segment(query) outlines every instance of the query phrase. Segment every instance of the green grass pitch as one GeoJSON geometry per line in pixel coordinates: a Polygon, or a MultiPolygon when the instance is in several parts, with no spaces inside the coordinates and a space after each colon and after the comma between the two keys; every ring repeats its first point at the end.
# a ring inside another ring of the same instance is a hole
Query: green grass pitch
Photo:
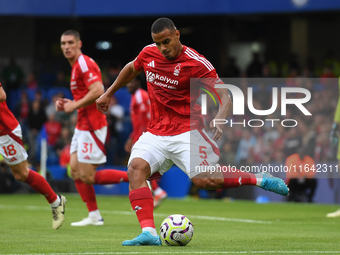
{"type": "Polygon", "coordinates": [[[159,208],[155,209],[155,222],[158,231],[161,223],[168,215],[178,213],[186,215],[194,224],[194,235],[192,241],[185,247],[169,247],[164,245],[155,247],[125,247],[121,246],[122,241],[134,238],[141,231],[134,212],[130,208],[128,196],[98,196],[97,201],[105,222],[105,226],[71,227],[70,222],[78,221],[87,216],[87,209],[77,194],[65,194],[67,201],[64,225],[58,230],[52,230],[52,217],[49,206],[42,196],[34,194],[15,195],[0,195],[0,254],[111,254],[283,254],[325,254],[340,253],[340,218],[329,219],[325,217],[326,213],[336,210],[340,206],[334,205],[328,205],[293,203],[278,203],[260,204],[250,201],[235,201],[182,199],[184,200],[167,199],[159,208]]]}

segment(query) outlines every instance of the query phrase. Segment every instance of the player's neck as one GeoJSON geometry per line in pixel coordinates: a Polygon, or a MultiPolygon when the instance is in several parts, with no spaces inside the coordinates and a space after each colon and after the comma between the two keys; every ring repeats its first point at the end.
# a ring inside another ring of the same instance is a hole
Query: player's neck
{"type": "Polygon", "coordinates": [[[69,58],[68,60],[71,66],[75,65],[74,64],[82,53],[81,52],[78,54],[73,58],[69,58]]]}
{"type": "Polygon", "coordinates": [[[174,58],[175,59],[179,56],[180,56],[183,50],[184,47],[181,43],[178,51],[178,52],[174,58]]]}

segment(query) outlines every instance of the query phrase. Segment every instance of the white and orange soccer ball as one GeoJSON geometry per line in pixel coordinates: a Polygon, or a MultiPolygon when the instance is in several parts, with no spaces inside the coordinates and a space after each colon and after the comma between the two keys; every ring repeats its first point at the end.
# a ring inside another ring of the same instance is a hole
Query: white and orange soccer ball
{"type": "Polygon", "coordinates": [[[184,246],[188,244],[192,239],[194,231],[194,228],[192,223],[186,216],[179,214],[175,214],[168,216],[162,223],[160,227],[160,235],[162,242],[168,245],[169,246],[184,246]]]}

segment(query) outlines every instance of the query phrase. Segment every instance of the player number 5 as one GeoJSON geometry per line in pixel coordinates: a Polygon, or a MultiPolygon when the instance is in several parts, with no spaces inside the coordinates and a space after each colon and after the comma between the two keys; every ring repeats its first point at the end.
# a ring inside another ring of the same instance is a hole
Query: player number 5
{"type": "Polygon", "coordinates": [[[199,153],[203,155],[201,155],[199,156],[203,159],[206,159],[207,158],[207,154],[204,150],[208,149],[207,148],[206,146],[199,146],[199,153]]]}

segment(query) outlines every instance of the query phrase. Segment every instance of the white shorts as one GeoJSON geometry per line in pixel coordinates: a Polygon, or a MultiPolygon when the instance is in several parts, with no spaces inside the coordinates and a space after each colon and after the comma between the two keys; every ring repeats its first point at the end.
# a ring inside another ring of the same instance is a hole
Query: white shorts
{"type": "Polygon", "coordinates": [[[107,134],[107,125],[99,130],[89,131],[80,130],[76,128],[71,142],[70,153],[71,154],[77,151],[78,161],[83,163],[96,164],[101,164],[106,162],[106,151],[104,146],[107,134]]]}
{"type": "Polygon", "coordinates": [[[16,165],[24,161],[28,158],[28,155],[23,145],[22,138],[22,133],[20,125],[18,125],[10,134],[6,135],[0,136],[0,153],[3,157],[6,164],[11,165],[16,165]]]}
{"type": "Polygon", "coordinates": [[[141,158],[149,163],[151,170],[151,176],[157,172],[162,175],[174,164],[176,165],[191,178],[192,178],[201,172],[197,170],[197,166],[207,165],[208,166],[216,165],[219,159],[219,150],[216,142],[211,139],[204,130],[193,130],[174,136],[158,136],[148,132],[144,133],[134,145],[128,162],[128,166],[134,158],[141,158]]]}

